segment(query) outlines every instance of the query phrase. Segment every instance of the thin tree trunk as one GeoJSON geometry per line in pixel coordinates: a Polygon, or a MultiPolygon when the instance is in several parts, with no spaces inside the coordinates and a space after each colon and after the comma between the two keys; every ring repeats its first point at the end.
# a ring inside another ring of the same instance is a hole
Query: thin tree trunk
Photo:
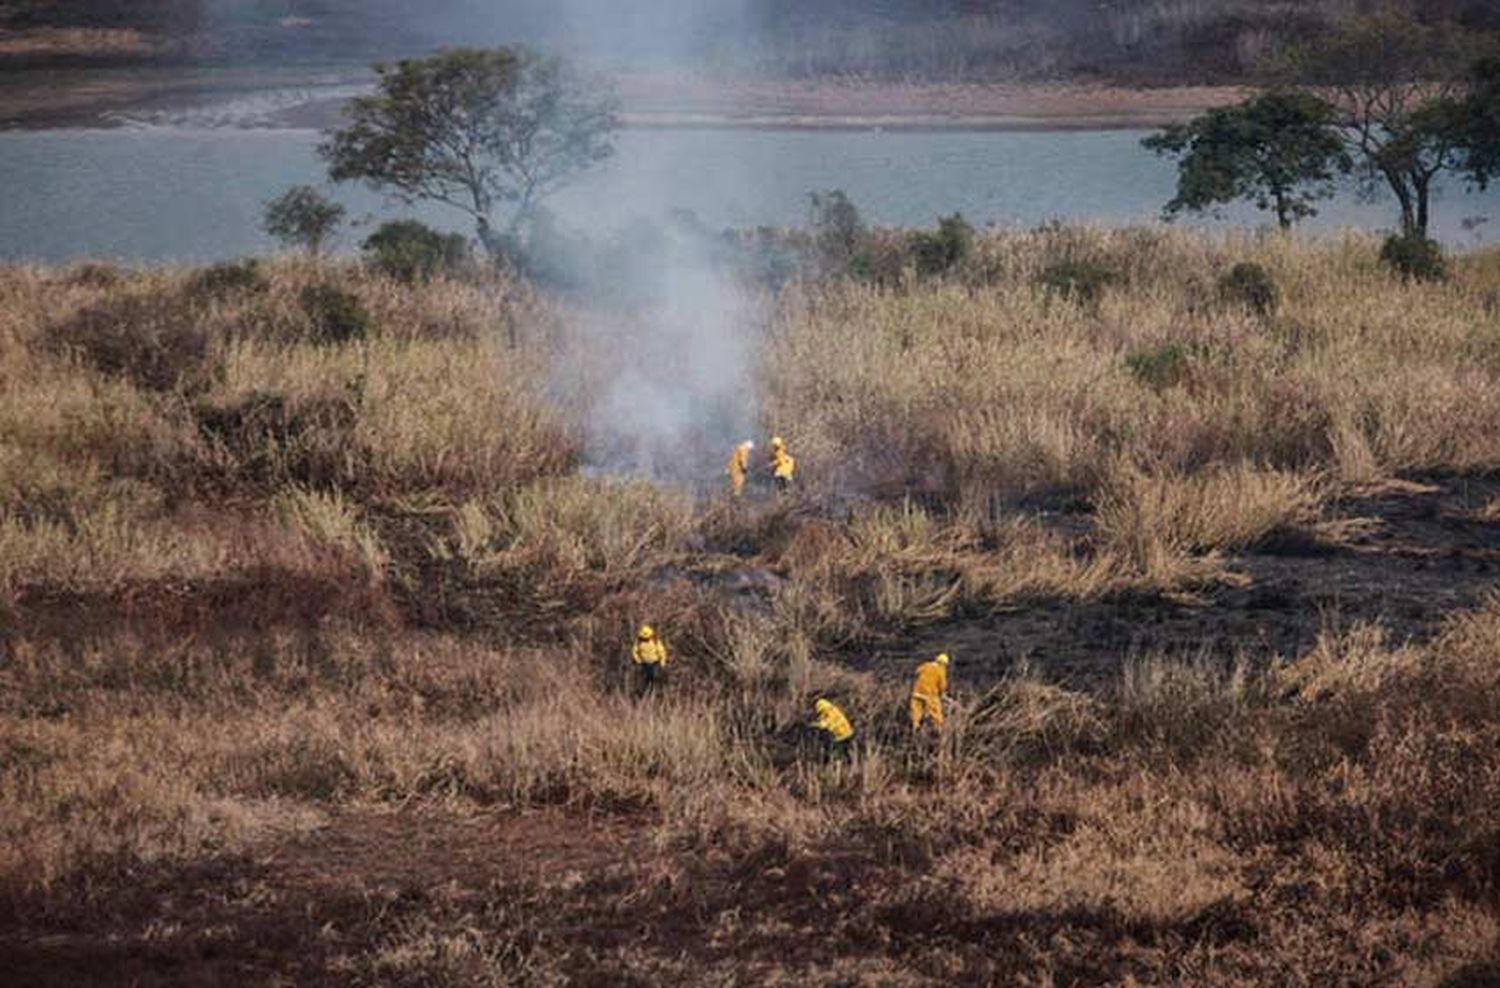
{"type": "Polygon", "coordinates": [[[1390,181],[1401,208],[1401,224],[1403,236],[1413,236],[1421,232],[1418,226],[1413,194],[1402,179],[1391,176],[1390,181]]]}
{"type": "Polygon", "coordinates": [[[1431,177],[1421,176],[1413,176],[1413,184],[1416,201],[1416,232],[1425,239],[1428,234],[1430,214],[1431,184],[1431,177]]]}
{"type": "Polygon", "coordinates": [[[504,244],[495,236],[487,218],[480,217],[476,219],[477,227],[477,237],[483,247],[492,260],[502,260],[505,255],[504,244]]]}

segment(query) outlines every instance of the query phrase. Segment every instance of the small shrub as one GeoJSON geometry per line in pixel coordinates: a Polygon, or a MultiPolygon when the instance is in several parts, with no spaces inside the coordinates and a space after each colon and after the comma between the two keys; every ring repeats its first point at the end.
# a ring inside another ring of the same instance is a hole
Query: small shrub
{"type": "Polygon", "coordinates": [[[56,353],[72,353],[103,374],[123,377],[142,389],[165,392],[172,390],[197,391],[211,383],[218,369],[212,357],[208,333],[180,299],[155,295],[129,296],[82,309],[72,317],[49,328],[44,338],[46,347],[56,353]]]}
{"type": "Polygon", "coordinates": [[[124,280],[124,273],[117,267],[111,264],[95,262],[85,262],[74,267],[67,274],[65,280],[67,284],[79,287],[106,288],[114,287],[124,280]]]}
{"type": "Polygon", "coordinates": [[[734,236],[731,242],[735,255],[737,265],[749,280],[779,290],[797,275],[802,254],[797,245],[788,241],[781,231],[771,227],[763,226],[734,236]]]}
{"type": "Polygon", "coordinates": [[[849,260],[847,268],[849,275],[854,279],[887,287],[899,286],[903,281],[908,262],[908,248],[904,238],[888,235],[869,235],[849,260]]]}
{"type": "Polygon", "coordinates": [[[865,236],[865,226],[857,208],[843,191],[836,189],[821,193],[815,192],[809,194],[810,225],[818,253],[825,266],[831,269],[848,266],[852,258],[865,236]]]}
{"type": "Polygon", "coordinates": [[[1049,265],[1041,272],[1037,279],[1038,284],[1048,291],[1089,307],[1097,306],[1109,286],[1119,281],[1118,275],[1114,271],[1100,263],[1092,261],[1066,260],[1049,265]]]}
{"type": "Polygon", "coordinates": [[[314,256],[318,255],[345,215],[345,208],[327,198],[314,187],[299,184],[265,205],[263,227],[266,232],[288,246],[300,246],[314,256]]]}
{"type": "Polygon", "coordinates": [[[1415,235],[1391,235],[1383,244],[1380,255],[1382,261],[1405,278],[1421,281],[1444,281],[1448,276],[1448,266],[1440,245],[1432,239],[1415,235]]]}
{"type": "Polygon", "coordinates": [[[933,232],[922,231],[911,236],[909,248],[918,274],[922,276],[942,275],[952,270],[968,258],[972,252],[975,233],[973,228],[959,213],[940,219],[937,230],[933,232]]]}
{"type": "Polygon", "coordinates": [[[1262,266],[1253,262],[1242,262],[1235,265],[1217,280],[1218,297],[1225,304],[1242,306],[1263,317],[1273,315],[1279,304],[1279,291],[1271,274],[1262,266]]]}
{"type": "Polygon", "coordinates": [[[266,291],[270,286],[256,259],[248,259],[243,261],[217,263],[195,273],[190,279],[187,286],[187,294],[195,299],[222,299],[237,295],[257,294],[266,291]]]}
{"type": "Polygon", "coordinates": [[[319,342],[338,343],[365,338],[368,334],[371,320],[367,310],[358,296],[334,285],[320,284],[309,286],[303,290],[300,300],[303,309],[313,323],[315,336],[319,342]]]}
{"type": "Polygon", "coordinates": [[[1126,358],[1126,364],[1137,380],[1159,392],[1184,383],[1190,371],[1191,359],[1187,350],[1179,344],[1168,344],[1161,346],[1132,352],[1126,358]]]}
{"type": "Polygon", "coordinates": [[[354,385],[343,392],[305,397],[292,402],[276,391],[254,391],[228,404],[201,402],[193,409],[199,431],[211,453],[208,460],[198,465],[195,473],[202,479],[230,490],[246,487],[275,489],[289,482],[319,488],[347,483],[350,464],[361,462],[354,431],[359,417],[360,394],[354,385]]]}
{"type": "Polygon", "coordinates": [[[441,233],[416,220],[389,221],[380,227],[362,244],[368,263],[377,271],[404,282],[426,281],[438,274],[460,269],[469,258],[468,242],[462,235],[441,233]]]}

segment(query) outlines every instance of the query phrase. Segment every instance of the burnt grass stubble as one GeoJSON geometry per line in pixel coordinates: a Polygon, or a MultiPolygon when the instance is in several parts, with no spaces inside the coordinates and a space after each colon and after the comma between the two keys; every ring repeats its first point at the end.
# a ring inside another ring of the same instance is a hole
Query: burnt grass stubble
{"type": "MultiPolygon", "coordinates": [[[[1364,623],[1380,626],[1396,641],[1428,642],[1450,615],[1474,608],[1496,588],[1500,572],[1500,527],[1476,517],[1476,512],[1500,493],[1500,480],[1490,477],[1435,477],[1342,498],[1329,506],[1329,521],[1352,523],[1354,532],[1329,541],[1303,532],[1278,533],[1256,549],[1231,555],[1227,570],[1244,578],[1218,581],[1193,593],[1128,593],[1101,600],[1041,599],[988,614],[911,630],[895,647],[850,660],[894,675],[908,664],[908,655],[952,649],[965,655],[964,674],[977,683],[992,683],[1023,662],[1035,662],[1055,678],[1082,686],[1116,675],[1122,658],[1162,654],[1228,663],[1240,656],[1264,662],[1270,656],[1303,654],[1323,635],[1364,623]]],[[[1070,515],[1066,507],[1043,520],[1071,532],[1088,523],[1085,515],[1070,515]]]]}

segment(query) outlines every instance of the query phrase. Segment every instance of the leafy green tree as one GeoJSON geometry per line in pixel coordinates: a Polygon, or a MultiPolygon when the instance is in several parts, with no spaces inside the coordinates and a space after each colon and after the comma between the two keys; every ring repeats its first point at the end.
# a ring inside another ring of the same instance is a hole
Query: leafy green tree
{"type": "Polygon", "coordinates": [[[917,273],[924,276],[943,275],[953,270],[969,258],[973,251],[975,230],[958,212],[951,216],[939,218],[937,231],[918,231],[910,236],[909,247],[917,273]]]}
{"type": "Polygon", "coordinates": [[[263,225],[266,232],[289,246],[300,246],[316,257],[344,218],[346,211],[343,206],[328,199],[314,187],[299,184],[266,204],[263,225]]]}
{"type": "Polygon", "coordinates": [[[1490,180],[1500,175],[1500,56],[1477,61],[1471,73],[1471,89],[1461,106],[1457,126],[1461,157],[1460,170],[1472,182],[1481,188],[1486,188],[1490,180]]]}
{"type": "Polygon", "coordinates": [[[1435,180],[1444,172],[1461,170],[1466,163],[1467,99],[1474,80],[1468,69],[1474,60],[1474,44],[1444,25],[1427,25],[1395,13],[1358,18],[1327,38],[1291,51],[1280,74],[1321,95],[1334,109],[1334,123],[1349,152],[1357,157],[1372,185],[1386,184],[1400,204],[1402,236],[1425,239],[1429,228],[1431,196],[1435,180]]]}
{"type": "Polygon", "coordinates": [[[834,189],[823,192],[812,192],[808,195],[810,222],[818,252],[827,264],[833,266],[846,265],[859,246],[866,234],[864,222],[856,206],[842,189],[834,189]]]}
{"type": "Polygon", "coordinates": [[[503,253],[545,197],[612,153],[617,101],[605,85],[580,78],[563,61],[521,48],[444,50],[430,57],[377,66],[377,92],[352,101],[347,111],[349,125],[333,132],[319,148],[335,181],[361,181],[409,204],[422,199],[444,203],[472,216],[482,243],[494,254],[503,253]],[[490,225],[497,209],[503,206],[510,211],[503,236],[496,236],[490,225]]]}
{"type": "Polygon", "coordinates": [[[1353,166],[1333,123],[1333,109],[1314,95],[1289,91],[1270,91],[1232,106],[1213,109],[1188,123],[1173,125],[1143,141],[1145,148],[1178,158],[1179,173],[1177,195],[1164,207],[1164,217],[1171,220],[1185,211],[1201,212],[1222,204],[1246,198],[1262,210],[1273,210],[1282,229],[1289,229],[1295,221],[1317,214],[1313,202],[1333,195],[1335,176],[1353,166]]]}
{"type": "Polygon", "coordinates": [[[362,245],[367,258],[374,268],[396,279],[409,282],[429,280],[440,272],[460,270],[469,257],[468,243],[461,234],[444,234],[414,220],[399,220],[383,223],[362,245]]]}

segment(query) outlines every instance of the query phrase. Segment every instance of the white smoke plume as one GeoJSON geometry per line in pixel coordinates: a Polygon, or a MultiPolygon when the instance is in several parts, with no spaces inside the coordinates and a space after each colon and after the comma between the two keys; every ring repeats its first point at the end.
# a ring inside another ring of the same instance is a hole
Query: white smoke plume
{"type": "Polygon", "coordinates": [[[665,248],[652,254],[654,300],[627,311],[608,303],[588,307],[573,321],[574,344],[583,351],[567,362],[574,368],[583,364],[594,369],[569,405],[584,410],[587,462],[592,468],[609,473],[641,474],[697,486],[721,482],[720,472],[732,447],[753,435],[759,415],[754,342],[765,317],[758,297],[713,265],[700,238],[674,230],[665,248]]]}
{"type": "MultiPolygon", "coordinates": [[[[597,370],[586,383],[575,378],[553,384],[573,396],[572,406],[585,408],[586,455],[590,468],[612,474],[641,474],[700,486],[719,482],[725,460],[738,441],[753,438],[759,415],[753,341],[764,319],[753,293],[743,288],[715,257],[716,238],[690,224],[668,220],[681,206],[677,191],[664,177],[654,183],[632,168],[628,187],[618,191],[637,220],[632,229],[654,228],[651,242],[629,266],[631,305],[622,305],[616,297],[585,299],[572,328],[597,370]]],[[[566,0],[560,7],[565,34],[579,49],[614,64],[641,65],[687,52],[700,32],[735,21],[744,0],[666,0],[633,4],[594,0],[566,0]]],[[[631,234],[590,228],[592,217],[561,213],[557,219],[593,241],[623,236],[623,250],[632,251],[631,234]]],[[[611,196],[609,165],[604,166],[603,188],[594,195],[611,196]]]]}

